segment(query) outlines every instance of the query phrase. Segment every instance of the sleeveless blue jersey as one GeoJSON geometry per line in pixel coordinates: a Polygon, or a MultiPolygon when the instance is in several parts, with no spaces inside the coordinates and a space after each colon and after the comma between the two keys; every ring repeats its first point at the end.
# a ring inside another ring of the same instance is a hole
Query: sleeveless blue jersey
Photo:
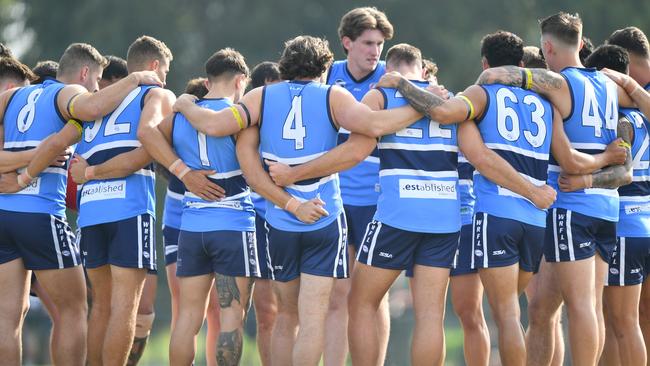
{"type": "MultiPolygon", "coordinates": [[[[522,176],[537,186],[545,184],[548,177],[547,173],[552,132],[553,108],[549,102],[537,94],[520,88],[496,84],[483,86],[487,96],[487,106],[482,117],[476,120],[477,125],[486,146],[493,150],[509,163],[522,176]]],[[[536,207],[527,199],[507,189],[497,185],[477,172],[474,177],[474,189],[477,197],[475,210],[499,217],[515,220],[536,226],[545,227],[546,213],[536,207]]]]}
{"type": "Polygon", "coordinates": [[[183,200],[186,190],[184,185],[175,175],[170,175],[165,200],[163,214],[163,226],[176,229],[180,229],[181,225],[181,219],[183,204],[183,200]]]}
{"type": "MultiPolygon", "coordinates": [[[[205,201],[188,191],[185,194],[181,226],[181,230],[196,232],[205,232],[222,230],[243,231],[255,231],[255,216],[249,188],[244,178],[237,159],[235,140],[233,136],[218,137],[208,136],[197,131],[182,114],[176,114],[174,119],[173,136],[173,145],[180,158],[191,168],[195,170],[207,169],[217,171],[208,178],[223,188],[226,192],[226,197],[219,201],[211,202],[205,201]]],[[[202,99],[197,104],[202,107],[218,111],[233,105],[228,99],[219,98],[217,99],[202,99]]]]}
{"type": "MultiPolygon", "coordinates": [[[[374,219],[381,222],[406,231],[429,233],[449,233],[459,231],[461,226],[458,186],[458,151],[456,125],[441,127],[437,122],[422,118],[403,130],[381,137],[378,144],[380,160],[380,179],[381,191],[374,219]]],[[[396,89],[381,89],[385,102],[385,109],[397,108],[409,104],[396,89]]],[[[425,88],[429,83],[415,81],[416,85],[425,88]]]]}
{"type": "Polygon", "coordinates": [[[619,187],[618,191],[620,196],[619,220],[617,226],[617,235],[623,237],[650,237],[650,153],[649,149],[650,141],[648,129],[647,120],[637,109],[621,108],[620,112],[632,125],[634,129],[634,138],[631,149],[633,160],[633,182],[627,185],[619,187]]]}
{"type": "MultiPolygon", "coordinates": [[[[584,153],[595,154],[603,152],[609,143],[616,139],[618,118],[618,102],[616,85],[601,73],[594,69],[572,68],[566,68],[561,72],[568,83],[572,99],[572,112],[564,122],[564,130],[570,141],[573,148],[584,153]]],[[[559,176],[560,168],[555,160],[550,158],[548,184],[557,190],[557,198],[552,207],[562,208],[575,211],[585,215],[610,221],[618,221],[619,198],[616,189],[602,189],[598,188],[581,190],[567,193],[560,191],[557,182],[559,176]]]]}
{"type": "MultiPolygon", "coordinates": [[[[78,202],[79,212],[78,223],[79,227],[84,227],[127,219],[138,215],[147,213],[155,217],[155,176],[153,163],[126,177],[106,180],[92,180],[82,185],[78,190],[78,202]]],[[[86,159],[90,165],[97,165],[103,163],[120,154],[139,148],[141,144],[137,138],[137,131],[146,94],[151,90],[154,86],[139,86],[129,93],[115,110],[98,121],[85,123],[83,135],[76,152],[86,159]]]]}
{"type": "MultiPolygon", "coordinates": [[[[65,121],[59,112],[56,100],[59,92],[66,85],[54,80],[47,80],[42,84],[29,86],[18,89],[13,95],[7,105],[4,116],[4,151],[16,151],[27,150],[35,148],[50,135],[58,132],[65,126],[65,121]]],[[[34,213],[45,213],[58,216],[65,216],[65,199],[67,179],[67,162],[65,167],[48,167],[26,188],[17,193],[0,195],[0,209],[10,211],[34,213]]]]}
{"type": "MultiPolygon", "coordinates": [[[[266,86],[263,91],[262,112],[260,119],[260,142],[262,158],[294,166],[308,162],[324,154],[336,146],[338,131],[330,115],[329,98],[330,86],[315,82],[291,81],[266,86]]],[[[325,202],[324,209],[330,213],[311,225],[302,223],[295,216],[267,201],[266,220],[274,227],[283,231],[303,232],[316,230],[326,226],[337,219],[342,210],[342,205],[338,174],[298,182],[285,188],[287,192],[300,201],[304,201],[318,197],[325,202]]]]}
{"type": "MultiPolygon", "coordinates": [[[[376,205],[379,194],[379,185],[378,181],[379,165],[379,158],[378,151],[376,148],[366,159],[354,167],[339,174],[343,201],[345,205],[360,206],[365,206],[376,205]]],[[[356,80],[349,72],[347,66],[347,60],[341,60],[333,63],[329,70],[327,80],[327,84],[332,85],[338,85],[348,90],[360,102],[366,93],[373,88],[385,72],[385,63],[380,61],[375,70],[361,80],[356,80]]],[[[340,144],[346,141],[349,137],[350,132],[342,128],[339,131],[338,143],[340,144]]]]}
{"type": "Polygon", "coordinates": [[[460,201],[461,224],[464,225],[472,224],[476,197],[474,192],[473,181],[474,168],[463,155],[459,151],[458,162],[458,166],[459,184],[458,188],[460,201]]]}
{"type": "Polygon", "coordinates": [[[254,207],[256,214],[257,215],[258,215],[263,219],[265,218],[266,214],[266,207],[267,203],[265,199],[260,195],[255,192],[251,191],[251,197],[254,207]]]}

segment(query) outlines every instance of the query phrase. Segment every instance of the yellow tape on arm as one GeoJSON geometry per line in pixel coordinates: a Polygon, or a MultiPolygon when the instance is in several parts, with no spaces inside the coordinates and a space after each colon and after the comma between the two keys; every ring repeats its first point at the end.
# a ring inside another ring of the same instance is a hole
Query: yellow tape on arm
{"type": "Polygon", "coordinates": [[[79,136],[82,136],[83,132],[83,128],[81,122],[75,119],[69,119],[67,123],[70,124],[71,124],[78,130],[79,134],[79,136]]]}
{"type": "Polygon", "coordinates": [[[245,127],[243,120],[239,111],[235,106],[230,106],[229,108],[233,114],[237,122],[239,127],[243,130],[245,127]]]}
{"type": "Polygon", "coordinates": [[[464,100],[467,105],[469,110],[467,115],[466,120],[473,120],[475,116],[475,110],[473,104],[469,98],[463,95],[458,95],[458,97],[464,100]]]}
{"type": "Polygon", "coordinates": [[[533,79],[531,70],[527,68],[525,68],[526,80],[525,89],[530,90],[532,86],[533,79]]]}

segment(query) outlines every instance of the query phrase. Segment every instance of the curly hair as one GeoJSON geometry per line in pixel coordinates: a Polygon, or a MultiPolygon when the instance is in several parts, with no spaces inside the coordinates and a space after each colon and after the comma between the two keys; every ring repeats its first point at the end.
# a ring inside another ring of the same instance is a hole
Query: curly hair
{"type": "Polygon", "coordinates": [[[547,69],[547,64],[544,58],[543,54],[539,48],[535,46],[525,46],[523,55],[522,60],[524,67],[531,68],[542,68],[547,69]]]}
{"type": "Polygon", "coordinates": [[[594,67],[598,69],[607,68],[623,73],[628,73],[629,61],[629,56],[627,51],[622,47],[610,44],[602,45],[595,49],[585,61],[585,67],[594,67]]]}
{"type": "Polygon", "coordinates": [[[189,80],[185,88],[184,93],[190,94],[195,96],[198,98],[202,98],[208,93],[208,89],[205,85],[207,78],[200,77],[189,80]]]}
{"type": "Polygon", "coordinates": [[[36,76],[29,67],[25,65],[13,57],[0,57],[0,79],[5,80],[13,80],[17,82],[22,82],[35,80],[36,76]]]}
{"type": "Polygon", "coordinates": [[[310,36],[299,36],[285,42],[285,48],[279,61],[279,68],[282,79],[287,80],[291,80],[303,78],[307,78],[311,79],[318,78],[326,71],[331,64],[333,59],[333,55],[329,47],[328,41],[324,39],[310,36]]]}
{"type": "Polygon", "coordinates": [[[589,56],[594,51],[594,47],[593,43],[590,38],[583,36],[582,39],[583,43],[583,47],[582,47],[579,52],[579,56],[580,62],[584,64],[584,63],[589,56]]]}
{"type": "Polygon", "coordinates": [[[522,39],[513,33],[499,30],[497,32],[486,35],[481,42],[481,56],[485,57],[490,67],[495,67],[508,65],[518,66],[522,60],[524,52],[524,48],[522,39]]]}

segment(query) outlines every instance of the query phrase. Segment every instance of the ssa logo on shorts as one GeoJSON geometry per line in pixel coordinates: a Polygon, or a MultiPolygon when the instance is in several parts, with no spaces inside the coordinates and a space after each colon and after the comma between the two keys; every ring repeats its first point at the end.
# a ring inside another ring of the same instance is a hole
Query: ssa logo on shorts
{"type": "Polygon", "coordinates": [[[436,199],[446,199],[457,200],[456,181],[450,181],[426,180],[408,179],[399,179],[399,186],[400,198],[413,198],[436,199]]]}
{"type": "Polygon", "coordinates": [[[102,182],[94,184],[86,185],[82,188],[80,203],[83,204],[93,201],[111,199],[124,199],[126,196],[126,180],[120,180],[118,181],[102,182]]]}

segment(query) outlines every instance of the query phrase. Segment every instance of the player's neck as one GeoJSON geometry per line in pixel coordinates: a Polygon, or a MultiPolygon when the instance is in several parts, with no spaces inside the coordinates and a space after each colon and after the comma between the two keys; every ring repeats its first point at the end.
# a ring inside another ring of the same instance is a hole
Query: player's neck
{"type": "Polygon", "coordinates": [[[371,73],[376,69],[369,70],[362,68],[357,64],[348,59],[347,65],[347,69],[351,76],[356,80],[361,80],[363,79],[371,73]]]}
{"type": "Polygon", "coordinates": [[[650,59],[645,59],[640,62],[636,62],[634,65],[630,64],[630,71],[629,73],[632,78],[643,87],[644,87],[650,83],[650,59]]]}
{"type": "Polygon", "coordinates": [[[581,68],[584,67],[580,61],[578,53],[568,52],[567,53],[559,54],[555,55],[555,59],[553,63],[549,63],[549,67],[552,71],[559,72],[568,67],[577,67],[581,68]]]}
{"type": "Polygon", "coordinates": [[[233,102],[237,93],[236,88],[230,85],[226,85],[214,84],[209,90],[207,94],[206,94],[204,98],[209,99],[219,99],[224,98],[229,99],[233,102]]]}

